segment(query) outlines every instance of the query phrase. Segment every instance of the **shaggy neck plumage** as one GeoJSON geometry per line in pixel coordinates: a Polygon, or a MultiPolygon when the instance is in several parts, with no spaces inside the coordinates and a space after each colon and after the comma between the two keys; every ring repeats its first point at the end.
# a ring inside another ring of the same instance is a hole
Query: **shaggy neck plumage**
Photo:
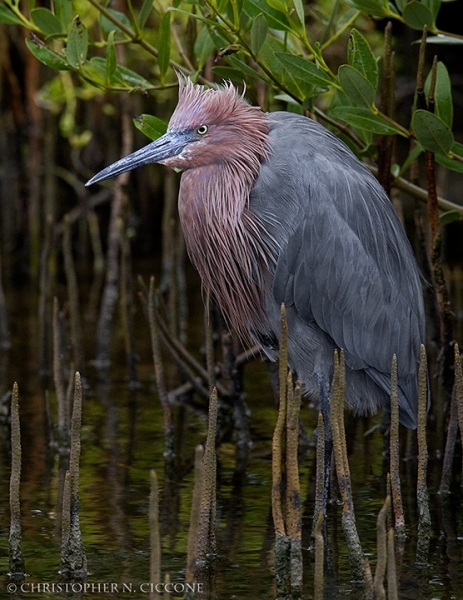
{"type": "Polygon", "coordinates": [[[249,194],[259,174],[261,163],[270,154],[269,119],[258,107],[250,106],[230,83],[219,89],[208,89],[180,79],[179,101],[169,124],[169,130],[194,130],[204,125],[207,131],[204,137],[190,144],[177,159],[172,159],[171,165],[184,169],[179,192],[179,212],[189,255],[200,274],[206,293],[215,297],[229,326],[237,332],[243,340],[250,341],[249,328],[264,326],[266,321],[261,305],[262,292],[271,286],[266,284],[275,252],[272,241],[258,219],[248,210],[249,194]]]}
{"type": "Polygon", "coordinates": [[[206,293],[215,297],[229,326],[246,342],[250,341],[249,328],[265,327],[265,318],[261,306],[261,293],[269,274],[269,268],[273,260],[272,241],[260,222],[246,207],[251,189],[257,176],[260,165],[259,157],[254,156],[252,161],[227,161],[186,171],[182,176],[179,198],[179,211],[188,251],[191,259],[200,274],[206,293]]]}

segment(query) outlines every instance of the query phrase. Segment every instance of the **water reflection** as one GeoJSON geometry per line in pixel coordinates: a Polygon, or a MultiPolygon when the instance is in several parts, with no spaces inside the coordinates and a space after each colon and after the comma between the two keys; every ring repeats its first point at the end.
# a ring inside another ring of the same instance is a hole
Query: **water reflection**
{"type": "MultiPolygon", "coordinates": [[[[23,460],[21,495],[23,522],[23,550],[28,575],[24,593],[16,596],[26,598],[84,597],[95,598],[145,597],[143,585],[149,581],[150,563],[148,515],[151,468],[156,470],[160,483],[160,513],[162,548],[162,578],[168,573],[171,582],[184,583],[193,485],[195,447],[205,440],[207,420],[204,404],[178,401],[171,407],[175,434],[175,458],[165,461],[163,414],[155,389],[149,336],[142,314],[135,317],[139,388],[130,390],[126,382],[126,360],[118,332],[109,380],[102,382],[94,366],[84,363],[86,386],[83,414],[80,495],[80,521],[90,574],[87,582],[96,585],[85,593],[64,593],[31,586],[57,582],[60,563],[61,499],[67,461],[50,447],[50,432],[45,389],[39,376],[36,298],[27,287],[15,289],[9,307],[12,348],[0,350],[0,396],[7,395],[12,381],[19,381],[23,460]],[[100,587],[112,583],[112,589],[100,587]]],[[[244,383],[252,444],[237,452],[234,438],[225,439],[218,450],[217,531],[218,559],[213,597],[248,599],[275,597],[275,583],[272,569],[274,536],[270,505],[271,479],[270,446],[277,412],[265,365],[258,360],[246,366],[244,383]]],[[[402,598],[440,598],[463,597],[461,482],[456,476],[449,497],[438,498],[443,438],[431,419],[429,477],[432,512],[432,534],[428,565],[416,565],[416,463],[412,457],[402,464],[402,482],[408,535],[402,556],[397,556],[402,598]]],[[[376,518],[385,498],[387,465],[380,428],[372,429],[381,417],[356,419],[349,415],[346,427],[358,530],[362,544],[374,570],[376,553],[376,518]]],[[[300,468],[303,520],[304,598],[312,597],[313,582],[312,555],[309,549],[313,510],[315,459],[312,433],[315,426],[315,413],[303,403],[302,420],[310,441],[300,468]]],[[[329,508],[329,543],[334,576],[326,585],[326,598],[360,597],[361,591],[352,584],[347,549],[340,523],[342,509],[335,501],[329,508]]],[[[6,590],[8,565],[7,540],[9,525],[8,487],[10,458],[7,426],[3,408],[0,417],[1,455],[0,471],[1,593],[6,590]]],[[[462,340],[463,282],[461,267],[448,272],[457,320],[457,336],[462,340]]],[[[92,357],[93,322],[86,321],[84,356],[92,357]]],[[[403,453],[413,457],[413,434],[401,429],[403,453]]],[[[168,377],[177,376],[176,365],[166,364],[168,377]]],[[[56,414],[56,400],[53,393],[49,399],[52,414],[56,414]]],[[[193,309],[201,306],[199,296],[192,301],[193,309]]],[[[455,474],[462,459],[460,454],[455,459],[455,474]]]]}

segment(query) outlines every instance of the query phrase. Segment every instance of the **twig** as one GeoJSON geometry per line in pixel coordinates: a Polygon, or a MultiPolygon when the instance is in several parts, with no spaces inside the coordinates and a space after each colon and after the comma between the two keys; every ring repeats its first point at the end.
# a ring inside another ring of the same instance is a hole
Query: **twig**
{"type": "MultiPolygon", "coordinates": [[[[118,296],[119,266],[119,223],[122,218],[126,199],[124,188],[129,178],[129,172],[126,172],[117,177],[114,192],[114,199],[111,205],[111,212],[108,233],[108,247],[106,259],[106,276],[97,329],[97,353],[96,364],[101,367],[107,367],[110,362],[110,352],[111,332],[115,306],[118,296]]],[[[126,95],[121,95],[122,113],[121,119],[122,129],[122,156],[128,155],[133,149],[133,130],[131,120],[128,115],[126,95]]],[[[92,1],[94,5],[100,5],[92,1]]]]}
{"type": "MultiPolygon", "coordinates": [[[[323,527],[324,515],[321,509],[318,514],[314,529],[315,549],[314,585],[314,600],[323,600],[324,598],[323,590],[324,586],[324,573],[323,569],[324,565],[324,544],[323,527]]],[[[319,422],[320,424],[320,417],[319,422]]],[[[322,481],[323,483],[323,476],[322,481]]]]}
{"type": "MultiPolygon", "coordinates": [[[[458,422],[460,431],[460,435],[462,446],[463,448],[463,364],[462,357],[460,353],[458,344],[455,342],[455,380],[454,387],[455,403],[457,407],[458,422]]],[[[462,471],[463,469],[463,460],[462,462],[462,471]]]]}
{"type": "Polygon", "coordinates": [[[135,341],[135,329],[133,315],[133,278],[131,268],[131,258],[130,243],[124,228],[124,223],[120,220],[120,269],[121,273],[120,282],[120,301],[121,319],[123,327],[126,355],[129,386],[132,389],[136,389],[140,386],[137,373],[137,359],[135,341]]]}
{"type": "Polygon", "coordinates": [[[386,574],[387,562],[388,558],[387,551],[387,518],[391,503],[391,498],[388,494],[383,505],[378,514],[377,521],[377,561],[373,585],[375,600],[383,600],[386,598],[384,584],[384,579],[386,574]]]}
{"type": "Polygon", "coordinates": [[[391,393],[390,398],[391,408],[390,431],[390,474],[392,502],[395,524],[395,529],[398,539],[403,543],[405,539],[405,522],[402,499],[401,488],[399,462],[399,417],[398,394],[397,361],[397,356],[394,354],[392,361],[391,372],[391,393]]]}
{"type": "Polygon", "coordinates": [[[290,551],[291,593],[295,598],[302,593],[302,574],[303,576],[301,545],[301,531],[302,527],[300,485],[299,478],[298,455],[299,416],[301,401],[301,386],[298,380],[293,390],[292,373],[288,371],[287,380],[287,408],[286,431],[286,512],[287,534],[290,538],[291,547],[290,551]]]}
{"type": "Polygon", "coordinates": [[[57,400],[58,410],[58,435],[61,446],[66,445],[69,433],[69,407],[66,399],[66,395],[63,372],[62,357],[61,328],[59,306],[58,300],[55,296],[53,307],[53,368],[54,382],[57,400]]]}
{"type": "Polygon", "coordinates": [[[14,382],[11,400],[11,464],[10,487],[9,491],[10,495],[10,512],[11,516],[9,540],[9,569],[10,573],[13,577],[22,579],[25,574],[25,566],[21,548],[21,522],[20,499],[21,461],[22,457],[19,414],[19,394],[17,382],[14,382]]]}
{"type": "Polygon", "coordinates": [[[50,366],[49,345],[51,328],[50,325],[51,303],[51,280],[49,263],[53,237],[53,222],[52,217],[48,214],[45,227],[45,237],[40,256],[40,268],[39,285],[40,293],[39,297],[38,314],[40,353],[40,371],[43,376],[48,376],[50,372],[50,366]]]}
{"type": "Polygon", "coordinates": [[[365,556],[362,549],[356,526],[354,508],[352,495],[350,473],[347,456],[344,421],[345,368],[344,353],[342,349],[339,353],[335,350],[334,361],[334,371],[332,388],[331,414],[330,418],[333,438],[333,446],[338,482],[343,502],[342,526],[346,538],[353,577],[359,580],[365,580],[365,556]]]}
{"type": "Polygon", "coordinates": [[[187,561],[185,577],[185,582],[190,583],[194,581],[195,571],[196,556],[198,544],[198,530],[202,491],[203,469],[203,463],[204,449],[202,445],[198,445],[195,450],[194,473],[194,484],[190,518],[190,523],[188,535],[188,542],[187,561]]]}
{"type": "MultiPolygon", "coordinates": [[[[383,66],[381,96],[381,111],[390,118],[394,118],[394,112],[395,100],[394,95],[395,85],[395,74],[393,66],[394,58],[391,41],[392,33],[392,24],[390,21],[384,30],[383,66]]],[[[394,136],[388,135],[380,135],[378,145],[378,179],[383,186],[387,194],[390,195],[392,178],[391,173],[391,167],[393,158],[394,144],[394,136]]]]}
{"type": "Polygon", "coordinates": [[[82,387],[80,373],[75,372],[75,385],[73,409],[71,423],[71,439],[69,465],[69,470],[66,474],[64,496],[63,494],[62,528],[63,536],[61,554],[61,569],[63,576],[74,576],[77,572],[79,576],[85,577],[87,573],[87,561],[80,528],[79,513],[79,492],[81,441],[80,442],[82,415],[82,387]]]}
{"type": "Polygon", "coordinates": [[[157,321],[154,315],[154,296],[155,292],[154,283],[154,277],[151,276],[148,300],[148,314],[151,339],[152,352],[156,382],[158,393],[163,411],[164,421],[165,451],[171,458],[174,454],[174,444],[171,408],[169,402],[161,353],[160,348],[158,331],[157,326],[157,321]]]}
{"type": "MultiPolygon", "coordinates": [[[[203,459],[203,482],[201,500],[201,515],[206,518],[202,523],[207,523],[207,527],[203,527],[202,532],[200,526],[198,537],[200,546],[207,541],[207,555],[211,552],[215,552],[215,529],[216,487],[216,476],[217,462],[215,446],[216,442],[217,432],[218,401],[217,390],[213,388],[210,399],[208,418],[208,429],[203,459]]],[[[198,557],[205,559],[206,554],[198,550],[198,557]]],[[[200,518],[200,525],[203,518],[200,518]]]]}
{"type": "Polygon", "coordinates": [[[153,468],[150,472],[150,486],[149,509],[150,544],[150,583],[151,583],[149,596],[150,600],[154,600],[159,598],[159,594],[156,590],[154,586],[160,582],[161,578],[161,543],[159,527],[159,498],[158,481],[156,472],[153,468]]]}
{"type": "Polygon", "coordinates": [[[5,297],[2,280],[2,271],[1,248],[0,250],[0,349],[6,349],[10,347],[9,334],[8,322],[5,297]]]}
{"type": "Polygon", "coordinates": [[[319,521],[319,515],[324,511],[324,485],[325,463],[325,430],[323,416],[321,412],[319,412],[317,426],[316,466],[316,478],[315,501],[312,536],[315,537],[315,529],[319,521]]]}
{"type": "MultiPolygon", "coordinates": [[[[206,385],[209,378],[207,370],[191,355],[179,339],[177,339],[163,318],[157,304],[161,302],[161,298],[157,289],[155,293],[155,301],[152,305],[153,316],[156,320],[160,339],[168,352],[183,371],[199,394],[206,398],[209,398],[209,393],[206,387],[200,383],[203,381],[206,385]]],[[[139,296],[148,317],[148,297],[149,293],[143,280],[139,277],[138,282],[142,289],[139,296]]],[[[216,387],[221,396],[225,396],[227,391],[218,381],[216,387]]]]}
{"type": "Polygon", "coordinates": [[[198,526],[198,542],[196,554],[196,580],[206,584],[210,581],[208,576],[216,553],[215,526],[216,514],[216,481],[217,463],[215,447],[217,427],[218,399],[216,388],[210,396],[208,428],[203,460],[203,473],[200,508],[198,526]]]}
{"type": "Polygon", "coordinates": [[[62,244],[64,263],[64,268],[66,277],[71,329],[71,336],[73,349],[75,368],[81,372],[83,365],[82,336],[82,326],[80,320],[80,315],[79,296],[77,280],[72,252],[71,227],[69,222],[66,218],[64,221],[64,232],[62,244]]]}
{"type": "Polygon", "coordinates": [[[398,600],[398,590],[397,573],[395,559],[394,536],[394,531],[391,527],[388,532],[387,541],[387,573],[388,595],[388,600],[398,600]]]}
{"type": "Polygon", "coordinates": [[[429,534],[431,523],[429,504],[429,496],[427,486],[427,469],[428,453],[426,437],[427,396],[427,365],[426,352],[423,344],[421,348],[419,375],[419,393],[418,416],[418,426],[417,430],[418,442],[418,465],[417,488],[417,500],[419,521],[418,526],[417,555],[417,562],[423,564],[427,562],[427,558],[429,547],[429,534]]]}
{"type": "MultiPolygon", "coordinates": [[[[457,387],[455,382],[451,400],[448,423],[447,433],[442,470],[439,492],[440,495],[448,495],[450,492],[450,483],[452,478],[454,457],[458,431],[459,427],[458,408],[456,394],[457,387]]],[[[458,376],[456,372],[454,376],[458,376]]]]}

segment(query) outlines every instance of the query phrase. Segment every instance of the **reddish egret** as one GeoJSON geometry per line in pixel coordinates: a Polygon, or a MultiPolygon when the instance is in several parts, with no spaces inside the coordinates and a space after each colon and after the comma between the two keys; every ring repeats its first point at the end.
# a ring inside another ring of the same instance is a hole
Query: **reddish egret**
{"type": "MultiPolygon", "coordinates": [[[[190,258],[200,274],[206,292],[214,295],[229,325],[246,341],[254,340],[271,359],[277,358],[280,330],[280,303],[286,304],[289,339],[289,364],[301,380],[307,395],[318,398],[325,421],[329,425],[330,383],[332,378],[334,349],[344,349],[346,364],[346,403],[359,414],[389,406],[391,358],[397,354],[400,421],[407,427],[416,428],[418,399],[417,378],[421,343],[425,342],[423,301],[419,272],[407,237],[388,197],[370,172],[336,136],[310,118],[284,112],[264,113],[260,108],[249,105],[230,83],[219,89],[208,89],[181,79],[178,104],[164,136],[99,172],[87,185],[103,180],[148,163],[158,163],[183,170],[178,201],[180,218],[190,258]]],[[[331,442],[328,435],[326,448],[327,464],[331,453],[331,442]]]]}

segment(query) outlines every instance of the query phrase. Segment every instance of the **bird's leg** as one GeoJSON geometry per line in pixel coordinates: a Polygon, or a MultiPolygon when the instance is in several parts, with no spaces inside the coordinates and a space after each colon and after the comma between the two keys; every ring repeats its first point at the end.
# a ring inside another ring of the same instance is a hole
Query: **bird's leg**
{"type": "Polygon", "coordinates": [[[326,377],[320,376],[319,379],[319,392],[320,410],[323,416],[324,428],[324,477],[323,500],[323,513],[326,519],[330,482],[331,462],[333,444],[332,433],[330,421],[330,408],[331,402],[330,385],[329,381],[326,377]]]}
{"type": "MultiPolygon", "coordinates": [[[[318,380],[319,388],[319,397],[320,409],[323,419],[324,441],[324,459],[323,488],[321,502],[321,507],[319,504],[319,509],[323,514],[323,536],[325,552],[324,553],[324,569],[325,573],[333,573],[333,569],[330,548],[328,541],[327,508],[329,494],[330,484],[331,460],[333,444],[332,433],[330,421],[330,406],[331,402],[330,387],[330,383],[328,377],[319,376],[318,380]]],[[[318,519],[319,512],[314,516],[318,519]]],[[[317,473],[317,479],[321,475],[317,473]]]]}

